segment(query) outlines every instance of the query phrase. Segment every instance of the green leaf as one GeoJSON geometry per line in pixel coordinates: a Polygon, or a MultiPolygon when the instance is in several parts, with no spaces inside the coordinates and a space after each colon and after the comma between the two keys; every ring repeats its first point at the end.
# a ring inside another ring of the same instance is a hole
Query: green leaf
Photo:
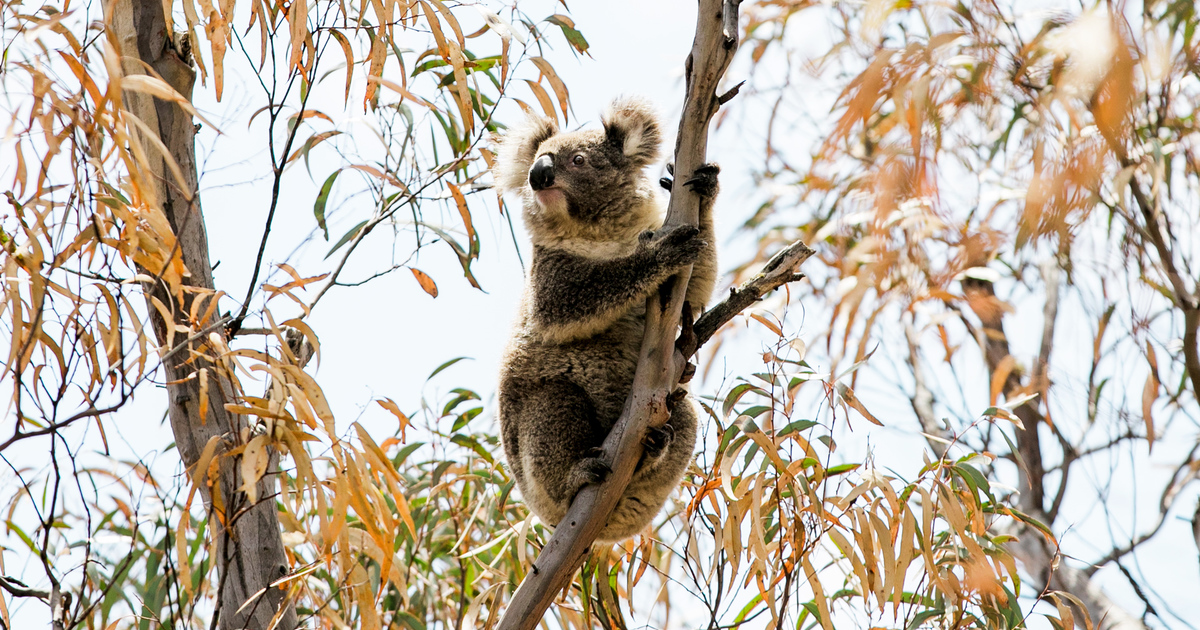
{"type": "Polygon", "coordinates": [[[323,231],[325,240],[329,241],[329,235],[328,228],[325,217],[327,201],[333,184],[335,180],[342,170],[338,169],[333,172],[325,181],[322,186],[314,204],[314,215],[318,225],[323,231]]]}
{"type": "Polygon", "coordinates": [[[427,379],[427,381],[432,379],[436,375],[458,362],[466,359],[470,359],[470,357],[456,357],[444,363],[439,366],[431,373],[427,379]]]}
{"type": "Polygon", "coordinates": [[[831,467],[826,470],[826,476],[833,476],[850,472],[857,469],[860,465],[856,463],[849,463],[845,464],[842,464],[831,467]]]}
{"type": "Polygon", "coordinates": [[[555,14],[545,20],[559,26],[568,42],[574,49],[580,53],[590,55],[587,51],[589,47],[589,44],[580,31],[574,28],[574,23],[567,16],[555,14]]]}
{"type": "Polygon", "coordinates": [[[472,450],[490,464],[494,462],[493,455],[476,440],[469,436],[458,434],[451,437],[451,441],[456,444],[472,450]]]}
{"type": "Polygon", "coordinates": [[[452,431],[456,432],[463,428],[483,411],[483,407],[475,407],[459,415],[452,428],[452,431]]]}
{"type": "Polygon", "coordinates": [[[781,437],[794,433],[798,433],[809,429],[817,425],[818,423],[812,420],[797,420],[786,425],[776,433],[781,437]]]}
{"type": "Polygon", "coordinates": [[[767,412],[771,411],[772,407],[763,405],[749,407],[741,413],[752,418],[756,418],[767,412]]]}
{"type": "Polygon", "coordinates": [[[735,627],[742,623],[750,613],[762,603],[763,599],[761,594],[756,594],[741,610],[733,620],[731,625],[735,627]]]}
{"type": "Polygon", "coordinates": [[[744,383],[734,387],[726,397],[723,406],[723,415],[728,416],[733,407],[747,391],[754,390],[761,392],[761,388],[748,383],[744,383]]]}
{"type": "Polygon", "coordinates": [[[425,624],[408,612],[402,611],[397,611],[396,614],[395,619],[411,630],[426,630],[425,624]]]}
{"type": "Polygon", "coordinates": [[[360,230],[361,230],[367,225],[368,221],[364,220],[356,225],[342,236],[340,240],[331,248],[324,258],[326,259],[348,242],[357,236],[360,230]]]}
{"type": "Polygon", "coordinates": [[[911,622],[907,625],[906,630],[915,630],[920,627],[929,619],[945,614],[944,610],[940,609],[933,609],[920,612],[914,616],[911,622]]]}
{"type": "Polygon", "coordinates": [[[392,460],[393,465],[400,468],[409,455],[425,443],[421,442],[414,442],[403,447],[392,460]]]}
{"type": "Polygon", "coordinates": [[[449,415],[452,410],[464,401],[473,400],[479,400],[478,394],[472,391],[461,388],[457,388],[453,391],[456,395],[456,397],[447,402],[442,411],[443,416],[449,415]]]}

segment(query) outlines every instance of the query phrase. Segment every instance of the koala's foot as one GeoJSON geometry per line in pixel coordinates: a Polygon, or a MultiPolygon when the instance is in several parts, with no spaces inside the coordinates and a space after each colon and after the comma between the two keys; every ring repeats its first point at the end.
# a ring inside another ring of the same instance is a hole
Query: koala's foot
{"type": "Polygon", "coordinates": [[[644,450],[644,456],[646,460],[655,460],[659,459],[670,445],[674,438],[674,429],[669,423],[659,427],[649,427],[642,442],[644,450]]]}
{"type": "Polygon", "coordinates": [[[694,173],[692,177],[684,182],[684,185],[689,187],[693,192],[702,197],[712,197],[716,195],[718,188],[718,175],[720,171],[719,166],[713,163],[702,164],[694,173]]]}
{"type": "Polygon", "coordinates": [[[612,472],[610,465],[599,455],[603,452],[599,449],[593,449],[588,453],[593,456],[582,459],[574,465],[567,477],[566,484],[569,491],[568,496],[573,498],[578,491],[587,485],[603,483],[612,472]]]}
{"type": "MultiPolygon", "coordinates": [[[[698,195],[702,197],[712,197],[716,195],[718,188],[718,175],[720,171],[719,166],[714,163],[706,163],[697,168],[692,177],[685,181],[684,185],[689,187],[698,195]]],[[[667,169],[670,176],[660,178],[659,183],[666,191],[673,191],[674,163],[667,163],[667,169]]]]}

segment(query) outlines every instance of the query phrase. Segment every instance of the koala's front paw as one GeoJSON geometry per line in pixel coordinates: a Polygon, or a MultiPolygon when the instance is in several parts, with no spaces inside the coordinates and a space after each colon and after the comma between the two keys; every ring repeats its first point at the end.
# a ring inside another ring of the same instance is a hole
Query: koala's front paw
{"type": "Polygon", "coordinates": [[[718,175],[720,171],[719,166],[713,163],[702,164],[694,173],[692,177],[683,183],[694,192],[701,197],[711,197],[715,196],[718,190],[718,175]]]}
{"type": "Polygon", "coordinates": [[[667,163],[666,168],[668,175],[659,179],[660,186],[670,193],[673,189],[674,163],[667,163]]]}
{"type": "Polygon", "coordinates": [[[685,225],[671,228],[666,228],[655,233],[655,239],[651,246],[655,251],[655,255],[665,264],[669,266],[686,265],[696,261],[707,242],[700,235],[700,230],[696,226],[685,225]]]}

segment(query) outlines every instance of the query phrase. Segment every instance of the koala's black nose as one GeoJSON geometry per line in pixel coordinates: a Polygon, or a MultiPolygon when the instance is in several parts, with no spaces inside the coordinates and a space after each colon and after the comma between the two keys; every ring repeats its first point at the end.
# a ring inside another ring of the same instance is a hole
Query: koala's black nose
{"type": "Polygon", "coordinates": [[[543,155],[536,160],[530,170],[529,175],[529,182],[531,187],[534,191],[538,191],[546,189],[552,186],[554,182],[554,164],[552,156],[548,155],[543,155]]]}

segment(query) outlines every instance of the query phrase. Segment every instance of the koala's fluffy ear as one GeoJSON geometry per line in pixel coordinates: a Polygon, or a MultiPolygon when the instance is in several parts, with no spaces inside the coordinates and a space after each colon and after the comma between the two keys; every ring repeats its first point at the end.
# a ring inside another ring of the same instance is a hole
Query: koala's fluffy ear
{"type": "Polygon", "coordinates": [[[519,190],[527,184],[529,170],[536,157],[537,148],[545,141],[557,133],[558,129],[553,121],[534,115],[529,115],[523,122],[510,128],[499,140],[498,152],[493,169],[496,186],[503,192],[519,190]]]}
{"type": "Polygon", "coordinates": [[[631,97],[622,97],[611,103],[602,116],[603,123],[608,140],[620,149],[625,156],[635,163],[643,166],[652,163],[658,158],[661,141],[661,134],[656,113],[652,105],[643,99],[631,97]]]}

